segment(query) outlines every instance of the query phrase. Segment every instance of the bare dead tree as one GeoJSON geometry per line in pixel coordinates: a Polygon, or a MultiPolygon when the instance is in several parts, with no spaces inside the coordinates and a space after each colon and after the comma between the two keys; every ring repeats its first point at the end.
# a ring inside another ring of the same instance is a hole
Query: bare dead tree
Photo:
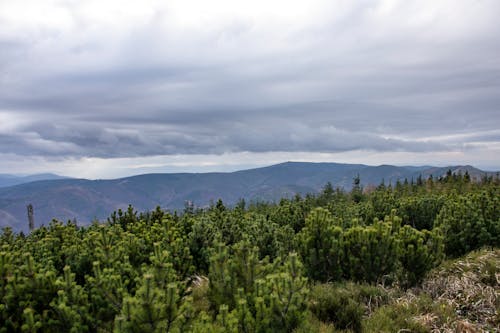
{"type": "Polygon", "coordinates": [[[30,232],[34,230],[34,214],[33,205],[30,203],[27,207],[27,211],[29,224],[29,228],[30,232]]]}

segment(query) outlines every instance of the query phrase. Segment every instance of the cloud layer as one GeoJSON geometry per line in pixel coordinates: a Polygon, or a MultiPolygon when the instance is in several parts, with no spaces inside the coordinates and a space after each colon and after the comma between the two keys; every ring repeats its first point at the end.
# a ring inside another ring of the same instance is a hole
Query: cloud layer
{"type": "Polygon", "coordinates": [[[245,1],[108,1],[25,1],[0,1],[0,154],[18,158],[68,159],[95,158],[130,158],[134,157],[282,152],[339,153],[355,151],[421,153],[445,153],[473,151],[479,165],[498,149],[500,138],[500,39],[498,17],[500,2],[495,0],[471,1],[245,1]]]}

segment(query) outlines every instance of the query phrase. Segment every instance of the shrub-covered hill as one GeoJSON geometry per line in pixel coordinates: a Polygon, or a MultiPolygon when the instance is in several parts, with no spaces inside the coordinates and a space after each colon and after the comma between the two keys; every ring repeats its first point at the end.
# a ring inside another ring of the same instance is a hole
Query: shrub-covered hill
{"type": "Polygon", "coordinates": [[[498,179],[486,178],[477,184],[464,176],[450,175],[439,179],[397,184],[393,187],[382,184],[366,192],[357,182],[349,193],[326,184],[320,194],[281,200],[278,204],[261,202],[248,205],[242,200],[231,209],[220,200],[205,210],[187,206],[183,214],[172,214],[159,208],[154,211],[139,213],[132,207],[112,213],[105,222],[83,227],[54,220],[47,226],[36,229],[27,235],[4,228],[0,234],[0,332],[306,332],[344,330],[376,332],[408,330],[425,333],[435,328],[455,329],[461,325],[472,325],[473,329],[495,329],[499,315],[490,309],[498,304],[498,254],[500,230],[500,184],[498,179]],[[480,252],[460,261],[439,266],[443,261],[460,257],[481,248],[494,248],[494,252],[480,252]]]}

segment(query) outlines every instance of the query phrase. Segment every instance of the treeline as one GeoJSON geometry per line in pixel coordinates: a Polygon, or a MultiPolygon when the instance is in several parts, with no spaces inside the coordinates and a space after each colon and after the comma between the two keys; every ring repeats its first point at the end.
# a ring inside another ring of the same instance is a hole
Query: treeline
{"type": "MultiPolygon", "coordinates": [[[[455,175],[450,173],[439,179],[421,179],[363,189],[357,177],[353,188],[349,193],[327,184],[320,194],[282,200],[278,203],[255,202],[247,204],[242,200],[233,207],[228,207],[220,200],[206,209],[198,209],[188,203],[182,213],[172,213],[158,208],[154,211],[138,213],[130,205],[128,210],[114,212],[105,222],[79,228],[75,223],[54,221],[28,235],[16,234],[6,227],[0,235],[0,332],[289,332],[306,328],[312,318],[327,320],[331,314],[326,310],[332,300],[322,294],[320,284],[342,281],[389,285],[408,288],[419,284],[427,272],[447,257],[456,257],[482,247],[498,247],[500,243],[499,179],[485,178],[480,182],[472,182],[467,175],[455,175]]],[[[359,323],[338,314],[333,320],[338,327],[360,331],[359,323]]],[[[335,306],[348,313],[351,301],[347,299],[345,304],[335,306]]]]}

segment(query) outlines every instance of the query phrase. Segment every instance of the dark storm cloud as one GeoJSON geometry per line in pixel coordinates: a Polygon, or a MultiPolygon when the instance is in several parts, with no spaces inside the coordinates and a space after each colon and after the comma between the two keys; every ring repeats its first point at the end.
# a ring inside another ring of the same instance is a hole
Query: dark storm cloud
{"type": "Polygon", "coordinates": [[[41,21],[40,26],[50,26],[29,31],[0,16],[0,22],[9,27],[8,32],[0,36],[0,119],[0,152],[33,155],[117,157],[171,154],[216,154],[245,151],[254,152],[278,151],[289,152],[341,152],[355,150],[423,152],[450,151],[474,146],[474,142],[499,143],[498,126],[500,122],[500,39],[494,12],[500,12],[500,3],[495,1],[473,2],[411,2],[407,9],[402,2],[392,7],[382,0],[343,7],[338,15],[335,6],[327,6],[320,17],[313,16],[297,18],[297,28],[287,25],[251,18],[222,18],[211,26],[203,27],[169,23],[176,10],[156,11],[132,28],[125,20],[122,27],[96,20],[92,29],[92,17],[80,17],[76,8],[73,14],[74,24],[85,22],[85,26],[68,28],[62,23],[41,21]]]}

